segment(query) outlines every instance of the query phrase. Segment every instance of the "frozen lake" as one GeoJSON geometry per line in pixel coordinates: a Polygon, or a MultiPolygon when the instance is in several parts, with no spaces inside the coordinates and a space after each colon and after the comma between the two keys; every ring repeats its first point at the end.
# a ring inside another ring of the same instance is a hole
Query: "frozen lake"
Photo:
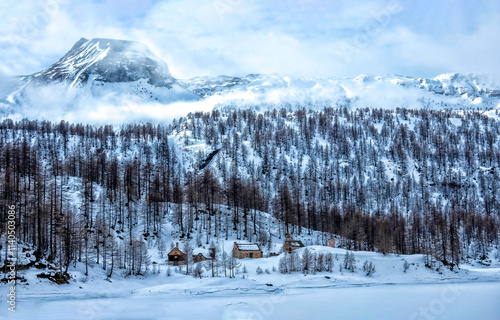
{"type": "Polygon", "coordinates": [[[399,320],[436,319],[500,319],[500,282],[469,282],[454,284],[409,284],[315,288],[290,288],[280,293],[246,293],[226,291],[209,293],[185,294],[143,291],[111,297],[90,297],[83,299],[59,294],[28,296],[19,295],[17,303],[17,313],[7,313],[4,305],[0,315],[6,315],[8,319],[158,319],[249,319],[395,319],[399,320]]]}

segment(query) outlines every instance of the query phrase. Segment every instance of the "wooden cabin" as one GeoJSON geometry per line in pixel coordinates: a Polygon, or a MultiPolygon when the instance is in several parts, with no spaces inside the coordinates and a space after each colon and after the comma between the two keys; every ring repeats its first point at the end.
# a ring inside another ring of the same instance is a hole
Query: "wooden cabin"
{"type": "Polygon", "coordinates": [[[174,247],[168,254],[168,265],[178,266],[179,265],[185,265],[186,263],[185,254],[176,247],[174,247]]]}
{"type": "Polygon", "coordinates": [[[193,262],[195,263],[202,262],[208,260],[209,260],[209,259],[205,257],[202,253],[199,253],[193,256],[193,262]]]}
{"type": "Polygon", "coordinates": [[[258,244],[251,244],[249,243],[245,244],[234,242],[233,252],[232,253],[234,258],[240,259],[249,258],[262,258],[262,252],[258,244]]]}
{"type": "Polygon", "coordinates": [[[299,240],[294,240],[291,235],[287,234],[283,245],[283,252],[290,252],[297,249],[304,247],[304,244],[299,240]]]}

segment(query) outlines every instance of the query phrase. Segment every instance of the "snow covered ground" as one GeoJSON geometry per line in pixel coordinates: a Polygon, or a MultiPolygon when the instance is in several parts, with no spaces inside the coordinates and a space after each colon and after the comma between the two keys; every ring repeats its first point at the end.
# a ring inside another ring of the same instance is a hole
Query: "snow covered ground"
{"type": "MultiPolygon", "coordinates": [[[[145,290],[138,293],[128,292],[116,296],[96,295],[78,299],[72,296],[52,294],[33,296],[21,295],[17,312],[6,315],[8,319],[189,319],[356,319],[498,319],[499,315],[500,283],[476,282],[469,283],[357,286],[317,288],[298,287],[281,292],[272,293],[239,290],[218,292],[202,291],[195,294],[189,293],[150,292],[145,290]]],[[[2,311],[5,317],[6,308],[2,311]]]]}
{"type": "MultiPolygon", "coordinates": [[[[16,314],[8,312],[5,303],[7,285],[1,285],[2,308],[0,312],[0,319],[225,319],[496,319],[500,318],[500,269],[496,264],[489,267],[478,265],[463,265],[459,271],[454,272],[444,268],[434,271],[424,266],[424,257],[420,255],[404,256],[386,255],[370,252],[354,252],[357,269],[353,272],[339,269],[347,250],[320,246],[308,246],[313,252],[332,252],[336,257],[333,273],[323,272],[305,275],[301,273],[282,274],[272,268],[278,266],[279,256],[260,259],[243,259],[239,274],[233,279],[222,277],[212,277],[207,269],[200,280],[171,269],[172,275],[166,276],[166,266],[160,265],[160,273],[151,273],[143,277],[115,277],[109,283],[99,267],[92,268],[88,277],[83,276],[83,265],[69,271],[73,277],[68,285],[58,285],[36,278],[37,270],[24,271],[28,284],[17,284],[16,314]],[[363,262],[369,260],[376,265],[376,273],[367,277],[362,269],[363,262]],[[257,274],[256,270],[258,266],[270,273],[257,274]],[[404,273],[403,266],[405,259],[409,264],[409,269],[404,273]],[[242,274],[243,264],[249,272],[242,274]]],[[[302,254],[305,249],[300,249],[297,253],[302,254]]]]}

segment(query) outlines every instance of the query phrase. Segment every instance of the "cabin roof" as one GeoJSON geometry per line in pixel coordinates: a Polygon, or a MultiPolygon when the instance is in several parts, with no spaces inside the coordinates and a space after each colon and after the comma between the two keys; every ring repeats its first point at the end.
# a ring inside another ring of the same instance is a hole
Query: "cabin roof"
{"type": "Polygon", "coordinates": [[[305,245],[301,242],[303,241],[297,240],[295,240],[291,239],[293,240],[285,240],[285,243],[287,243],[291,245],[292,246],[299,246],[301,247],[305,245]]]}
{"type": "Polygon", "coordinates": [[[179,255],[177,256],[181,255],[183,255],[185,254],[176,247],[174,247],[168,254],[168,256],[179,255]]]}
{"type": "Polygon", "coordinates": [[[244,244],[236,243],[237,249],[240,251],[260,251],[260,246],[259,248],[258,244],[244,244]]]}

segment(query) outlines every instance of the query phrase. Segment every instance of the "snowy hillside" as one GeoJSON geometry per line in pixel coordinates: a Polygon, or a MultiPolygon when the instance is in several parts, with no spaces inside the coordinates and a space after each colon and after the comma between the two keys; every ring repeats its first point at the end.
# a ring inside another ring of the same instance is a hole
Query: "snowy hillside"
{"type": "Polygon", "coordinates": [[[24,118],[41,118],[54,121],[81,119],[87,122],[123,122],[116,115],[124,115],[127,119],[156,121],[171,120],[174,116],[181,116],[193,111],[207,111],[226,106],[232,107],[270,109],[283,106],[302,107],[320,109],[325,107],[374,108],[393,109],[397,108],[430,109],[469,109],[473,108],[490,109],[498,108],[500,104],[500,82],[492,77],[473,74],[445,74],[429,79],[395,75],[379,76],[362,75],[352,78],[303,78],[281,75],[250,74],[242,77],[231,76],[197,77],[186,80],[175,79],[170,73],[167,64],[142,44],[130,41],[97,38],[90,40],[82,38],[57,62],[35,74],[0,81],[0,113],[3,117],[24,118]]]}
{"type": "MultiPolygon", "coordinates": [[[[452,308],[468,315],[496,314],[495,300],[499,294],[500,261],[490,261],[490,266],[481,261],[473,261],[452,271],[440,262],[420,254],[410,255],[385,254],[363,251],[355,251],[318,245],[322,240],[322,233],[303,229],[303,234],[294,237],[307,245],[291,253],[282,253],[283,239],[279,239],[280,221],[263,212],[257,212],[260,228],[270,233],[270,241],[263,244],[264,258],[231,260],[230,256],[234,241],[242,242],[234,232],[226,240],[223,234],[208,236],[204,227],[206,220],[195,220],[194,229],[201,231],[189,241],[179,239],[181,232],[177,220],[175,204],[169,204],[170,211],[159,229],[159,236],[152,235],[144,238],[145,262],[140,275],[129,275],[121,256],[110,250],[107,263],[93,255],[88,269],[83,262],[74,261],[68,269],[68,284],[58,285],[42,276],[55,274],[60,268],[44,259],[35,263],[34,247],[23,244],[19,246],[19,266],[32,261],[34,265],[31,269],[18,271],[17,298],[19,308],[9,319],[24,319],[37,310],[37,319],[67,319],[67,309],[71,308],[74,319],[140,319],[144,316],[171,319],[211,319],[224,320],[264,318],[294,310],[297,304],[304,306],[320,302],[327,309],[316,309],[306,312],[302,309],[289,316],[302,318],[307,314],[317,319],[323,319],[333,314],[351,318],[366,317],[368,312],[371,319],[405,318],[418,311],[419,306],[428,304],[428,297],[439,297],[445,292],[450,299],[471,302],[479,291],[489,297],[475,303],[475,308],[464,310],[460,307],[452,308]],[[167,254],[177,242],[181,250],[186,250],[188,242],[193,254],[201,253],[208,257],[208,248],[215,245],[217,254],[214,275],[212,261],[189,264],[189,275],[186,266],[167,266],[167,254]],[[356,307],[363,299],[377,300],[381,295],[385,296],[382,303],[384,312],[373,312],[356,307]],[[115,257],[115,270],[110,277],[110,255],[115,257]],[[390,308],[397,301],[409,306],[405,309],[390,308]],[[200,275],[195,275],[193,269],[201,269],[200,275]],[[280,255],[268,256],[272,252],[280,255]],[[190,307],[196,302],[197,308],[190,307]]],[[[76,201],[82,196],[78,187],[79,181],[71,178],[66,198],[76,201]]],[[[112,247],[119,248],[127,247],[127,238],[120,240],[122,233],[111,231],[117,242],[112,247]]],[[[454,313],[447,310],[439,318],[454,319],[454,313]]],[[[136,231],[138,238],[142,238],[143,224],[138,224],[136,231]]],[[[7,286],[0,284],[0,294],[7,294],[7,286]]],[[[231,209],[220,206],[223,213],[229,213],[231,209]]],[[[338,244],[343,244],[342,239],[336,238],[338,244]]],[[[4,255],[6,250],[0,250],[0,255],[4,255]]]]}
{"type": "Polygon", "coordinates": [[[452,270],[463,264],[479,261],[490,264],[498,262],[499,230],[499,132],[498,112],[360,109],[355,111],[329,108],[320,111],[306,110],[289,111],[284,109],[262,112],[245,109],[192,113],[167,125],[137,124],[95,126],[63,122],[5,120],[0,123],[0,179],[5,182],[0,189],[5,202],[23,198],[23,206],[19,213],[20,221],[36,221],[41,230],[60,230],[37,237],[32,223],[19,224],[23,242],[36,248],[38,259],[52,257],[58,264],[68,266],[75,261],[102,261],[111,274],[110,260],[115,261],[126,274],[142,274],[145,270],[147,248],[157,248],[186,239],[196,239],[195,248],[210,245],[212,240],[257,242],[265,248],[265,254],[276,252],[274,245],[288,233],[303,238],[306,244],[326,245],[328,239],[336,235],[341,237],[336,246],[348,249],[401,254],[424,254],[439,261],[452,270]],[[55,254],[62,251],[72,253],[66,260],[55,254]]]}

